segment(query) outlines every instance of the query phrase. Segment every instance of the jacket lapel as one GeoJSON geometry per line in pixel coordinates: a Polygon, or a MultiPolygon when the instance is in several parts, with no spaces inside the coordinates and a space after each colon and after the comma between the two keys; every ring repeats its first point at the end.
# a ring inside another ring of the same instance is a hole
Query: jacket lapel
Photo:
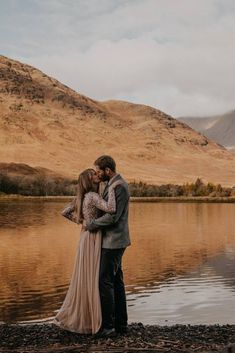
{"type": "Polygon", "coordinates": [[[105,199],[108,195],[108,190],[110,185],[113,185],[111,184],[118,180],[122,178],[121,177],[120,174],[117,174],[113,179],[111,183],[106,185],[106,186],[103,193],[102,197],[105,199]]]}
{"type": "Polygon", "coordinates": [[[104,189],[102,196],[104,199],[108,194],[108,187],[109,187],[108,183],[107,183],[104,189]]]}

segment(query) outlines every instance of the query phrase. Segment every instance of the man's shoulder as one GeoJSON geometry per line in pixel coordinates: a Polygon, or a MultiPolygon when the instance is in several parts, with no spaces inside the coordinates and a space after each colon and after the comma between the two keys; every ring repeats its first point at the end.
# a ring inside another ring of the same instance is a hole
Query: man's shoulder
{"type": "Polygon", "coordinates": [[[128,185],[128,184],[124,177],[120,174],[118,174],[117,179],[121,180],[123,183],[128,185]]]}
{"type": "Polygon", "coordinates": [[[121,182],[119,183],[121,184],[117,185],[125,188],[128,188],[128,183],[119,173],[119,178],[117,180],[121,182]]]}
{"type": "Polygon", "coordinates": [[[119,193],[127,196],[131,196],[129,194],[129,187],[127,181],[125,179],[121,177],[120,179],[121,183],[119,185],[118,184],[116,188],[117,192],[121,192],[119,193]]]}
{"type": "Polygon", "coordinates": [[[118,182],[118,186],[117,184],[115,187],[116,192],[122,194],[120,193],[125,194],[129,194],[129,187],[127,181],[119,174],[117,174],[110,185],[111,185],[116,182],[118,182]]]}

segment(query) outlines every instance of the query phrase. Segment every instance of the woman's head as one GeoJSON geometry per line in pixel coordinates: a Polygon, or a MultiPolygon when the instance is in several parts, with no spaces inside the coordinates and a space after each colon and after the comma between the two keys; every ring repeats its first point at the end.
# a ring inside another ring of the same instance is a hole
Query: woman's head
{"type": "Polygon", "coordinates": [[[91,191],[95,191],[96,192],[98,191],[98,187],[100,180],[97,175],[95,170],[90,168],[85,170],[81,173],[80,174],[78,178],[77,191],[77,196],[75,206],[75,211],[77,215],[77,221],[81,223],[82,223],[83,219],[82,209],[82,205],[85,194],[91,191]]]}
{"type": "Polygon", "coordinates": [[[85,170],[81,173],[80,174],[78,178],[78,187],[80,188],[80,192],[84,195],[88,192],[91,191],[97,191],[98,189],[98,185],[100,181],[97,175],[95,170],[91,168],[85,170]]]}

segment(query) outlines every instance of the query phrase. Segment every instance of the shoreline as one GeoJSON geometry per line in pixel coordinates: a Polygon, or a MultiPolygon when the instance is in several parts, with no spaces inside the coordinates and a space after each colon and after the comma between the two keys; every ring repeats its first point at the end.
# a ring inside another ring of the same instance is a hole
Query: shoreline
{"type": "Polygon", "coordinates": [[[177,352],[183,353],[196,352],[200,353],[204,352],[229,352],[228,346],[235,348],[235,325],[175,325],[171,326],[145,325],[141,323],[133,323],[129,325],[129,330],[128,334],[106,339],[96,338],[90,335],[84,335],[63,330],[55,325],[51,324],[29,324],[25,325],[15,324],[0,324],[0,352],[8,353],[13,352],[50,352],[54,353],[59,352],[135,352],[177,352]]]}
{"type": "MultiPolygon", "coordinates": [[[[225,197],[214,197],[204,196],[190,197],[186,196],[176,197],[158,197],[152,196],[154,197],[131,197],[129,202],[145,202],[149,203],[154,202],[180,202],[187,203],[185,202],[214,203],[235,203],[235,196],[225,197]]],[[[76,196],[31,196],[17,195],[14,194],[10,195],[0,195],[0,201],[49,201],[53,202],[60,201],[70,201],[76,196]]]]}

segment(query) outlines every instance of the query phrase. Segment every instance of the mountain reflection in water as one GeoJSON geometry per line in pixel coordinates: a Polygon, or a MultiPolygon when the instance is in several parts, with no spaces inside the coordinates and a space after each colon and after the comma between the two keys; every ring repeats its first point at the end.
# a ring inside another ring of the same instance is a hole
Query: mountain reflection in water
{"type": "MultiPolygon", "coordinates": [[[[132,203],[130,207],[130,226],[132,245],[126,251],[123,261],[128,304],[129,321],[141,321],[145,323],[165,324],[184,323],[234,323],[235,291],[235,220],[234,216],[235,204],[177,203],[132,203]]],[[[0,293],[0,321],[9,322],[50,319],[61,306],[69,283],[79,239],[80,227],[63,218],[60,214],[65,202],[48,202],[12,201],[0,203],[0,278],[1,282],[0,293]]]]}

